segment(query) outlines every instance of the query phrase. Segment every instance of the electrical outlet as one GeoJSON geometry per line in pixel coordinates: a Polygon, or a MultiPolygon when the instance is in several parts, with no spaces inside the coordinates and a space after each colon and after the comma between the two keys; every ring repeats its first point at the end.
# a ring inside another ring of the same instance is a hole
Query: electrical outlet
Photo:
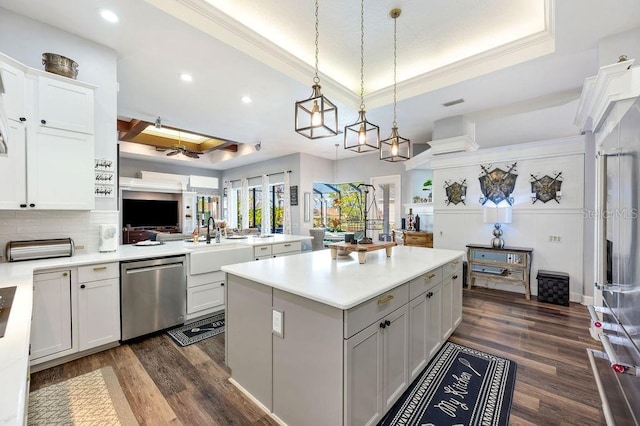
{"type": "Polygon", "coordinates": [[[78,250],[83,250],[85,248],[84,245],[75,245],[75,249],[78,250]]]}
{"type": "Polygon", "coordinates": [[[562,236],[554,235],[549,235],[549,237],[548,241],[552,243],[562,243],[562,236]]]}
{"type": "Polygon", "coordinates": [[[272,333],[280,337],[283,337],[283,319],[284,313],[273,309],[272,312],[272,333]]]}

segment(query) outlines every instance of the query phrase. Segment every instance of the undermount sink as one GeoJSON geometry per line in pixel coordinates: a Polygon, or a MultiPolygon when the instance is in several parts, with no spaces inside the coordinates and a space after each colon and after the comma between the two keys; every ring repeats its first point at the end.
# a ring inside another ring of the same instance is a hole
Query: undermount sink
{"type": "Polygon", "coordinates": [[[220,270],[220,266],[249,261],[253,259],[253,248],[249,246],[245,245],[229,243],[212,243],[210,244],[202,243],[192,244],[194,249],[190,254],[189,265],[189,271],[191,275],[200,274],[220,270]]]}

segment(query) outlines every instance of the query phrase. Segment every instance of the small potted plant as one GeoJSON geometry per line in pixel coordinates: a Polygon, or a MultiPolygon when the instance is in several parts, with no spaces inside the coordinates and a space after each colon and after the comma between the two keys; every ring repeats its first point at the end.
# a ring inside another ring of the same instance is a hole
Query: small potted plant
{"type": "Polygon", "coordinates": [[[423,183],[423,190],[425,191],[429,191],[429,193],[427,197],[427,202],[431,202],[432,200],[432,191],[431,193],[432,187],[432,181],[430,178],[423,183]]]}

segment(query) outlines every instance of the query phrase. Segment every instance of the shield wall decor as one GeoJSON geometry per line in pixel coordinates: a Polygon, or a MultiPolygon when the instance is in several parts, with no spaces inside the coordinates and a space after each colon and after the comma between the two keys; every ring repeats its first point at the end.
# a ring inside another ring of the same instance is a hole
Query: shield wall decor
{"type": "Polygon", "coordinates": [[[444,186],[446,194],[445,204],[448,205],[452,202],[455,206],[459,203],[465,204],[466,193],[467,187],[465,178],[460,182],[456,182],[446,181],[444,186]]]}
{"type": "Polygon", "coordinates": [[[514,190],[517,177],[517,172],[516,168],[517,162],[508,167],[507,171],[497,168],[492,169],[492,165],[486,166],[481,165],[482,173],[479,178],[480,185],[483,196],[479,201],[483,206],[488,199],[497,205],[504,199],[509,205],[513,205],[514,199],[510,196],[514,190]]]}
{"type": "Polygon", "coordinates": [[[560,199],[562,180],[563,182],[562,172],[554,173],[554,177],[546,175],[541,178],[537,178],[537,176],[532,174],[530,179],[531,185],[531,193],[532,203],[535,203],[538,199],[544,203],[554,199],[558,204],[560,199]]]}

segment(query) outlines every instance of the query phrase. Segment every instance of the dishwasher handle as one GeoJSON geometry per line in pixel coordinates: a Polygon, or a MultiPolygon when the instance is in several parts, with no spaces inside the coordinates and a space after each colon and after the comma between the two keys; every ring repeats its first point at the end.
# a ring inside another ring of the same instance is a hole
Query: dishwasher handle
{"type": "Polygon", "coordinates": [[[156,271],[164,269],[169,269],[179,267],[179,268],[183,268],[184,267],[183,263],[175,263],[171,264],[161,265],[138,268],[125,269],[125,273],[127,274],[144,273],[142,272],[156,271]]]}

